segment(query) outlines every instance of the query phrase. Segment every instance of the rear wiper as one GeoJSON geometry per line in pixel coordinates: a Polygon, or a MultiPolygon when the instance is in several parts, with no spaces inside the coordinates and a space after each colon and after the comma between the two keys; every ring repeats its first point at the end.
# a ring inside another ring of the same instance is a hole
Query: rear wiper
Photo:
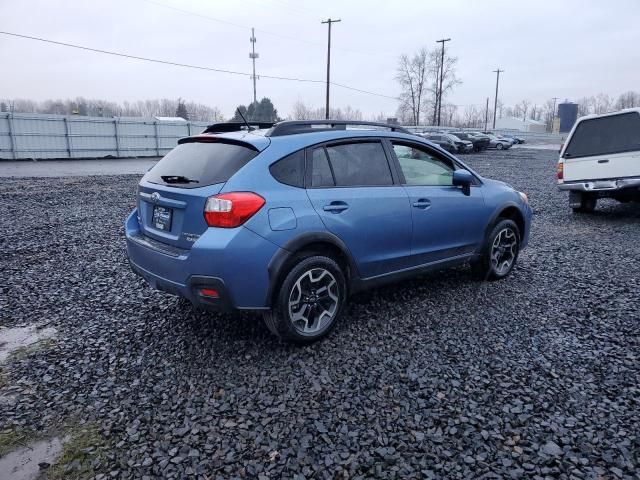
{"type": "Polygon", "coordinates": [[[179,175],[163,175],[165,176],[161,176],[161,178],[164,182],[169,183],[199,183],[199,181],[197,180],[191,179],[185,176],[179,175]]]}

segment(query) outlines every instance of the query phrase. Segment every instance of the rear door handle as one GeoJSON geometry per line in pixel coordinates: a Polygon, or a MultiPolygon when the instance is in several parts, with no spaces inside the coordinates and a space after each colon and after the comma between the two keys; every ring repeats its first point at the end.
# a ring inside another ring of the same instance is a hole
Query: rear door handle
{"type": "Polygon", "coordinates": [[[430,207],[431,206],[431,202],[430,200],[425,198],[421,198],[416,201],[412,204],[414,208],[426,209],[430,207]]]}
{"type": "Polygon", "coordinates": [[[609,162],[609,159],[602,159],[598,160],[599,165],[600,164],[607,163],[609,162]]]}
{"type": "Polygon", "coordinates": [[[325,211],[337,214],[342,212],[348,209],[349,207],[350,206],[346,203],[341,201],[334,201],[329,204],[324,206],[323,209],[325,211]]]}

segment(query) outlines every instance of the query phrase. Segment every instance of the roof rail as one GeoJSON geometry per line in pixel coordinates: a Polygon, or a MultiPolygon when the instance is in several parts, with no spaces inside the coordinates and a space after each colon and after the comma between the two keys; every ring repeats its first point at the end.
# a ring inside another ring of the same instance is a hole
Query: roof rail
{"type": "MultiPolygon", "coordinates": [[[[237,131],[248,130],[247,125],[243,122],[224,122],[222,123],[218,123],[207,126],[207,128],[201,133],[222,133],[233,132],[237,131]]],[[[270,128],[274,126],[274,122],[253,122],[248,122],[250,127],[254,127],[256,129],[265,129],[270,128]]]]}
{"type": "Polygon", "coordinates": [[[270,137],[281,136],[304,133],[337,130],[346,130],[348,126],[359,126],[385,128],[395,132],[411,134],[408,130],[398,125],[374,122],[351,120],[304,120],[300,121],[283,121],[275,124],[265,135],[270,137]]]}

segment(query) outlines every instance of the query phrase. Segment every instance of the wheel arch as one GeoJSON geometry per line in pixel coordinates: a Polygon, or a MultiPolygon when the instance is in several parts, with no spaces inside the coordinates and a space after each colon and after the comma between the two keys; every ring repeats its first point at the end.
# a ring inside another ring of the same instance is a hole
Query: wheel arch
{"type": "Polygon", "coordinates": [[[336,236],[327,232],[310,232],[301,235],[287,242],[274,256],[268,265],[269,285],[267,296],[268,307],[272,306],[274,296],[287,273],[300,258],[303,253],[326,255],[335,260],[342,267],[349,291],[351,285],[358,277],[357,268],[352,256],[344,242],[336,236]]]}
{"type": "Polygon", "coordinates": [[[495,223],[500,219],[509,219],[515,222],[518,227],[521,238],[521,241],[524,236],[526,228],[525,218],[520,209],[516,204],[508,204],[510,205],[503,206],[497,211],[492,220],[487,228],[486,235],[488,235],[490,230],[495,223]]]}

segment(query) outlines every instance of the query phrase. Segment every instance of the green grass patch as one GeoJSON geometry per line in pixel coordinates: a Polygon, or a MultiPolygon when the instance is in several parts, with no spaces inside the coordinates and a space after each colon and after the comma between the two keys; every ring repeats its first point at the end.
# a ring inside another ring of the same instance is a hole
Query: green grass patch
{"type": "Polygon", "coordinates": [[[53,338],[48,338],[34,343],[27,346],[17,348],[17,349],[10,353],[7,359],[8,362],[21,360],[29,356],[38,351],[45,349],[50,348],[56,345],[56,340],[53,338]]]}
{"type": "Polygon", "coordinates": [[[52,480],[82,480],[93,478],[98,472],[94,470],[92,464],[96,458],[100,458],[107,448],[107,444],[96,425],[92,424],[86,424],[81,427],[77,426],[71,431],[62,432],[66,439],[64,443],[62,452],[56,463],[47,470],[47,479],[52,480]],[[67,465],[74,465],[70,470],[67,465]]]}
{"type": "Polygon", "coordinates": [[[10,452],[27,445],[31,442],[38,439],[38,433],[30,430],[22,430],[14,428],[11,428],[0,431],[0,457],[1,457],[10,452]]]}

